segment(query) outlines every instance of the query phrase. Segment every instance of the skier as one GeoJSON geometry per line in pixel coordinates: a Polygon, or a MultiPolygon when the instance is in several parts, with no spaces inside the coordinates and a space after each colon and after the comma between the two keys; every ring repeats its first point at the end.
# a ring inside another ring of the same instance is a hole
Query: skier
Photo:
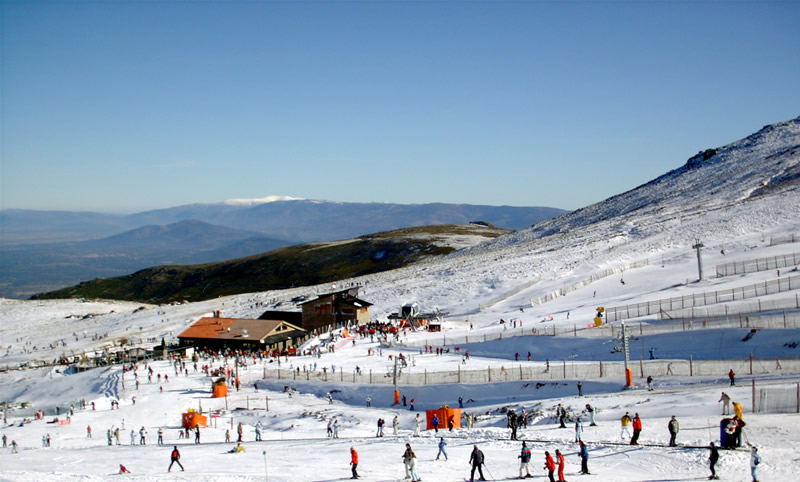
{"type": "Polygon", "coordinates": [[[758,482],[757,471],[758,466],[761,462],[761,458],[755,446],[752,447],[750,463],[751,471],[753,482],[758,482]]]}
{"type": "Polygon", "coordinates": [[[717,479],[720,478],[716,475],[715,466],[719,458],[719,453],[717,448],[713,442],[711,442],[709,447],[710,449],[710,454],[709,459],[711,474],[709,477],[709,480],[717,479]]]}
{"type": "Polygon", "coordinates": [[[240,421],[237,428],[238,438],[237,442],[242,442],[243,440],[243,425],[241,421],[240,421]]]}
{"type": "Polygon", "coordinates": [[[558,463],[558,482],[566,482],[564,478],[564,474],[565,460],[563,454],[557,448],[556,452],[556,456],[558,463]]]}
{"type": "Polygon", "coordinates": [[[225,438],[225,443],[230,443],[230,430],[228,429],[226,429],[225,438]]]}
{"type": "Polygon", "coordinates": [[[588,412],[590,416],[590,426],[596,426],[595,419],[595,414],[596,410],[589,404],[586,404],[586,409],[588,412]]]}
{"type": "Polygon", "coordinates": [[[523,441],[520,455],[518,457],[520,460],[519,478],[530,478],[534,476],[530,472],[531,450],[526,446],[526,442],[523,441]],[[523,476],[523,468],[526,474],[527,475],[523,476]]]}
{"type": "Polygon", "coordinates": [[[439,451],[437,454],[436,460],[439,460],[441,455],[443,455],[446,462],[448,458],[445,448],[447,444],[447,443],[444,438],[442,436],[438,445],[439,451]]]}
{"type": "Polygon", "coordinates": [[[140,429],[139,434],[140,439],[139,440],[139,444],[142,445],[146,445],[146,437],[147,433],[145,428],[143,425],[140,429]]]}
{"type": "Polygon", "coordinates": [[[170,472],[173,464],[176,463],[180,466],[181,470],[184,471],[184,468],[180,462],[180,454],[177,448],[177,446],[174,446],[174,448],[171,454],[171,462],[168,468],[168,472],[170,472]]]}
{"type": "Polygon", "coordinates": [[[459,404],[459,408],[462,409],[463,409],[463,397],[461,396],[459,396],[458,400],[459,404]]]}
{"type": "Polygon", "coordinates": [[[195,428],[195,438],[194,443],[196,444],[200,444],[200,427],[198,426],[196,427],[195,428]]]}
{"type": "Polygon", "coordinates": [[[132,429],[130,433],[130,443],[131,445],[135,445],[136,439],[136,434],[134,430],[132,429]]]}
{"type": "Polygon", "coordinates": [[[731,405],[731,399],[729,395],[728,395],[724,392],[722,392],[722,396],[718,402],[723,402],[723,408],[722,415],[730,415],[731,405]]]}
{"type": "Polygon", "coordinates": [[[333,435],[333,429],[332,427],[333,419],[331,419],[328,421],[327,428],[327,437],[331,438],[333,435]]]}
{"type": "Polygon", "coordinates": [[[413,398],[410,400],[409,409],[412,411],[414,411],[414,400],[413,398]]]}
{"type": "Polygon", "coordinates": [[[673,447],[677,446],[675,441],[678,431],[679,433],[679,424],[674,414],[668,424],[668,429],[670,436],[669,446],[673,447]]]}
{"type": "Polygon", "coordinates": [[[358,460],[358,454],[354,447],[351,446],[350,450],[351,454],[351,462],[352,478],[355,479],[359,478],[359,476],[357,472],[358,460]]]}
{"type": "Polygon", "coordinates": [[[434,415],[431,422],[434,428],[436,433],[438,433],[438,429],[440,422],[438,415],[434,415]]]}
{"type": "Polygon", "coordinates": [[[582,382],[580,381],[577,382],[578,396],[583,396],[582,389],[582,382]]]}
{"type": "Polygon", "coordinates": [[[2,439],[2,446],[3,448],[7,448],[7,435],[5,434],[3,434],[2,439]]]}
{"type": "Polygon", "coordinates": [[[333,426],[333,438],[338,440],[339,436],[338,432],[339,426],[338,418],[334,417],[333,426]]]}
{"type": "Polygon", "coordinates": [[[366,407],[371,407],[371,397],[368,395],[366,398],[366,407]]]}
{"type": "Polygon", "coordinates": [[[566,428],[565,422],[567,414],[566,411],[565,407],[564,407],[560,404],[558,404],[557,411],[560,427],[558,428],[566,428]]]}
{"type": "Polygon", "coordinates": [[[87,438],[92,438],[92,430],[91,425],[88,425],[87,428],[87,438]]]}
{"type": "Polygon", "coordinates": [[[162,427],[159,427],[158,431],[158,435],[157,444],[159,445],[163,445],[163,434],[164,432],[162,427]]]}
{"type": "Polygon", "coordinates": [[[581,417],[578,417],[575,424],[575,430],[576,442],[580,442],[581,441],[582,433],[582,428],[583,426],[581,417]]]}
{"type": "Polygon", "coordinates": [[[640,435],[642,428],[642,423],[638,413],[636,413],[633,420],[633,436],[630,443],[632,445],[638,445],[638,439],[640,435]]]}
{"type": "Polygon", "coordinates": [[[415,427],[414,434],[415,438],[420,436],[421,422],[421,418],[419,413],[417,413],[415,419],[415,427]]]}
{"type": "Polygon", "coordinates": [[[632,421],[628,411],[621,419],[621,439],[626,439],[626,433],[630,438],[631,434],[629,428],[629,426],[632,421]]]}
{"type": "Polygon", "coordinates": [[[471,471],[470,478],[470,482],[474,482],[474,478],[475,470],[477,469],[480,476],[479,480],[484,481],[486,480],[482,472],[482,467],[481,467],[484,463],[484,454],[479,450],[477,445],[475,445],[472,452],[470,457],[471,471]]]}
{"type": "Polygon", "coordinates": [[[579,455],[581,459],[581,470],[580,474],[586,475],[590,475],[588,467],[588,460],[589,456],[587,447],[583,440],[579,441],[580,448],[579,455]]]}
{"type": "Polygon", "coordinates": [[[652,391],[654,390],[653,385],[653,377],[649,375],[647,378],[647,381],[648,391],[652,391]]]}
{"type": "Polygon", "coordinates": [[[550,455],[549,451],[545,451],[545,468],[548,472],[549,482],[555,482],[554,476],[554,472],[556,467],[555,462],[551,455],[550,455]]]}
{"type": "Polygon", "coordinates": [[[262,425],[260,421],[258,421],[255,427],[255,441],[262,441],[261,432],[263,426],[262,425]]]}
{"type": "Polygon", "coordinates": [[[332,395],[329,391],[327,394],[327,399],[328,397],[329,404],[333,404],[333,400],[332,395]]]}
{"type": "Polygon", "coordinates": [[[120,464],[120,467],[119,474],[130,473],[131,473],[131,471],[127,469],[124,465],[120,464]]]}
{"type": "Polygon", "coordinates": [[[395,416],[393,420],[393,434],[394,436],[398,436],[399,430],[399,420],[397,416],[395,416]]]}
{"type": "Polygon", "coordinates": [[[728,376],[730,380],[730,386],[735,386],[735,373],[731,368],[728,374],[728,376]]]}

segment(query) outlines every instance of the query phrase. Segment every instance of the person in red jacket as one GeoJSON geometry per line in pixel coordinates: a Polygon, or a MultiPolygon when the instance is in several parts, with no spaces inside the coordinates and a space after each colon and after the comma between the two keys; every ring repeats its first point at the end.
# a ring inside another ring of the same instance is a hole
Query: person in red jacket
{"type": "Polygon", "coordinates": [[[180,454],[177,448],[177,446],[174,446],[174,448],[171,454],[171,462],[168,468],[168,472],[172,471],[171,470],[172,465],[176,463],[180,466],[181,470],[184,471],[184,467],[182,465],[180,461],[180,454]]]}
{"type": "Polygon", "coordinates": [[[633,420],[633,435],[630,444],[633,445],[638,445],[638,440],[640,433],[642,429],[642,422],[640,418],[638,413],[636,413],[633,420]]]}
{"type": "Polygon", "coordinates": [[[127,469],[124,465],[120,464],[120,467],[119,474],[130,473],[131,473],[131,471],[127,469]]]}
{"type": "Polygon", "coordinates": [[[563,454],[557,448],[556,452],[556,456],[558,463],[558,482],[566,482],[564,478],[564,474],[565,460],[563,454]]]}
{"type": "Polygon", "coordinates": [[[350,450],[351,454],[351,460],[352,478],[355,479],[359,478],[359,476],[357,472],[358,460],[358,454],[354,447],[351,446],[350,450]]]}
{"type": "Polygon", "coordinates": [[[549,451],[545,451],[545,467],[548,472],[549,482],[555,482],[554,475],[553,476],[556,466],[555,461],[549,453],[549,451]]]}

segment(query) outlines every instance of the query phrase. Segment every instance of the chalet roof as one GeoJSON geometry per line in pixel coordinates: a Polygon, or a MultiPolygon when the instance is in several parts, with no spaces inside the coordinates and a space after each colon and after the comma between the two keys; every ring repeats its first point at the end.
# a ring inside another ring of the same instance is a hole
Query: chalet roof
{"type": "Polygon", "coordinates": [[[305,333],[303,329],[285,321],[277,320],[264,320],[221,318],[201,318],[190,327],[179,335],[178,338],[191,339],[204,339],[250,341],[258,342],[268,338],[275,339],[285,339],[290,334],[305,333]]]}
{"type": "Polygon", "coordinates": [[[323,299],[331,297],[335,297],[338,295],[344,294],[344,297],[340,298],[339,303],[349,304],[360,308],[364,308],[374,305],[369,302],[348,294],[346,289],[345,291],[330,293],[319,295],[315,298],[311,299],[299,304],[301,306],[313,303],[323,299]]]}

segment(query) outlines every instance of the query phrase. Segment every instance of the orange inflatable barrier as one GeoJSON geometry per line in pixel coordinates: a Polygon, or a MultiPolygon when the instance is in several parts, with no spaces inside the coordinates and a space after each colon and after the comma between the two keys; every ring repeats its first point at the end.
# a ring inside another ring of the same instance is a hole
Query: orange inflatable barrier
{"type": "Polygon", "coordinates": [[[461,419],[462,409],[452,409],[446,406],[439,409],[430,410],[426,410],[426,414],[427,430],[432,430],[434,427],[432,421],[435,414],[439,419],[439,430],[447,430],[449,427],[449,421],[452,420],[454,428],[461,428],[461,419]]]}
{"type": "Polygon", "coordinates": [[[183,414],[182,417],[182,426],[188,428],[195,428],[199,426],[203,427],[207,427],[207,417],[199,414],[198,412],[190,411],[183,414]]]}

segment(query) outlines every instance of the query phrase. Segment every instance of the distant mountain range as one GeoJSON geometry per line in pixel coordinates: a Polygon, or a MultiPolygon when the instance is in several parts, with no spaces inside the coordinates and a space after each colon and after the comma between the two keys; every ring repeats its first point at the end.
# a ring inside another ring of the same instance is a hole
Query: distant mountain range
{"type": "Polygon", "coordinates": [[[207,263],[255,255],[289,245],[315,241],[332,241],[401,228],[449,224],[463,224],[479,220],[507,229],[519,229],[567,212],[558,208],[431,204],[409,205],[382,203],[346,203],[306,200],[281,200],[270,202],[244,202],[239,200],[230,203],[196,204],[125,215],[95,213],[22,210],[1,210],[0,218],[0,296],[18,298],[75,284],[81,281],[125,275],[150,266],[207,263]]]}

